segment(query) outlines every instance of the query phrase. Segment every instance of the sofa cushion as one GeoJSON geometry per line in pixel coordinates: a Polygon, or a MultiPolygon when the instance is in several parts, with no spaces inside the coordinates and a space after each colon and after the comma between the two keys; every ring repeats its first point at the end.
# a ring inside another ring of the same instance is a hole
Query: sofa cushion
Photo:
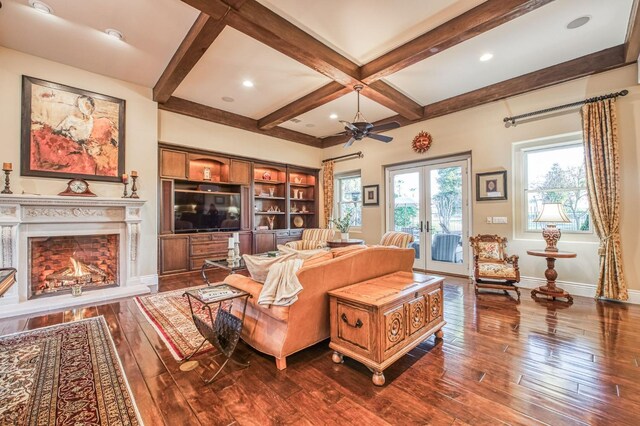
{"type": "Polygon", "coordinates": [[[278,245],[277,247],[280,252],[284,254],[291,254],[291,253],[295,254],[297,258],[305,260],[314,256],[324,253],[328,252],[326,249],[320,248],[309,250],[300,250],[284,245],[278,245]]]}
{"type": "Polygon", "coordinates": [[[266,280],[269,269],[272,265],[291,259],[295,258],[295,253],[290,253],[274,257],[263,256],[259,255],[242,255],[251,278],[256,281],[262,283],[266,280]]]}
{"type": "Polygon", "coordinates": [[[329,251],[325,251],[323,250],[322,252],[315,255],[309,258],[308,258],[304,261],[303,268],[309,267],[325,262],[325,261],[333,259],[333,254],[329,251]]]}
{"type": "Polygon", "coordinates": [[[333,257],[336,258],[353,252],[359,250],[365,249],[368,247],[365,245],[351,245],[349,246],[336,248],[331,250],[331,253],[333,253],[333,257]]]}

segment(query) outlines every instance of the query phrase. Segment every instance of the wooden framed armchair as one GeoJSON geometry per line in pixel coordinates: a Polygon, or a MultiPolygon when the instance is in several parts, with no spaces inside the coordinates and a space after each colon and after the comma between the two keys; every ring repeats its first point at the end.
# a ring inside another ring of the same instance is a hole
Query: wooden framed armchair
{"type": "Polygon", "coordinates": [[[325,247],[327,246],[327,241],[335,240],[335,230],[331,229],[323,229],[311,228],[309,229],[305,229],[302,234],[301,240],[287,242],[285,245],[297,250],[312,250],[325,247]]]}
{"type": "Polygon", "coordinates": [[[474,282],[476,296],[479,292],[479,289],[495,289],[502,290],[508,295],[507,291],[515,291],[520,300],[520,292],[518,287],[514,284],[520,282],[520,276],[518,264],[518,255],[507,256],[505,252],[507,241],[506,237],[501,237],[497,235],[478,235],[469,239],[474,253],[474,282]]]}

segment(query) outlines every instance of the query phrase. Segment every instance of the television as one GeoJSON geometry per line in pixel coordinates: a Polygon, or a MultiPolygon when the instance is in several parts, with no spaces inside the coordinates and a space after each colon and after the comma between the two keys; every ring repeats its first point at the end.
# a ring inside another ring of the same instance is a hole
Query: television
{"type": "Polygon", "coordinates": [[[241,205],[239,193],[223,192],[215,192],[175,189],[174,195],[175,233],[223,231],[235,231],[240,229],[240,209],[241,205]]]}

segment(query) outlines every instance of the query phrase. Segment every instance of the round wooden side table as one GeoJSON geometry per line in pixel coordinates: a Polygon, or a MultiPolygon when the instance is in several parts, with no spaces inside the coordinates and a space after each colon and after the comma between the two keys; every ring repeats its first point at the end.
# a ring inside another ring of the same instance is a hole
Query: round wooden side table
{"type": "Polygon", "coordinates": [[[540,257],[545,257],[547,262],[547,268],[545,272],[545,276],[547,280],[547,285],[538,287],[538,288],[531,291],[531,296],[534,300],[538,298],[538,294],[550,297],[554,300],[557,298],[566,298],[569,303],[573,303],[573,297],[563,289],[556,286],[556,280],[558,275],[555,269],[555,260],[561,258],[575,258],[578,254],[571,252],[561,251],[553,252],[542,250],[528,250],[527,254],[540,257]]]}
{"type": "Polygon", "coordinates": [[[364,240],[360,239],[343,239],[339,240],[333,240],[327,241],[327,246],[330,248],[335,248],[344,247],[352,245],[362,245],[364,244],[364,240]]]}

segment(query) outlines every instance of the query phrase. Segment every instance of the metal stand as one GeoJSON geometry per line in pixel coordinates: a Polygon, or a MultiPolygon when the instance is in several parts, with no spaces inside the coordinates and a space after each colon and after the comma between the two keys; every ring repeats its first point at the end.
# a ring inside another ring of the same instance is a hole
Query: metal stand
{"type": "Polygon", "coordinates": [[[240,366],[245,368],[249,366],[250,362],[242,362],[232,358],[240,338],[245,316],[248,299],[251,295],[247,293],[230,298],[218,300],[207,303],[199,299],[188,292],[186,292],[193,321],[199,333],[203,336],[203,340],[196,350],[185,358],[184,369],[181,365],[181,371],[188,371],[197,367],[197,361],[189,361],[201,348],[204,344],[207,341],[220,352],[218,354],[224,356],[224,361],[210,378],[203,378],[205,384],[209,384],[217,377],[227,364],[231,361],[240,366]],[[207,310],[208,314],[209,322],[202,319],[195,314],[193,309],[192,298],[194,298],[203,304],[202,309],[207,310]],[[234,300],[244,298],[244,303],[241,319],[231,313],[234,300]],[[214,320],[211,305],[217,305],[218,309],[214,320]],[[221,303],[226,301],[231,301],[226,310],[221,303]]]}

